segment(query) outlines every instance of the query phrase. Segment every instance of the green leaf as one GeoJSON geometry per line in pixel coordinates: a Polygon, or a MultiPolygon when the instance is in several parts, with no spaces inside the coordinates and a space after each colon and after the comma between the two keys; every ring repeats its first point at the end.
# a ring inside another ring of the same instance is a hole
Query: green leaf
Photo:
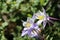
{"type": "Polygon", "coordinates": [[[3,28],[8,25],[8,22],[4,22],[3,24],[2,22],[2,26],[3,28]]]}
{"type": "Polygon", "coordinates": [[[43,5],[45,1],[46,0],[40,0],[40,5],[43,5]]]}

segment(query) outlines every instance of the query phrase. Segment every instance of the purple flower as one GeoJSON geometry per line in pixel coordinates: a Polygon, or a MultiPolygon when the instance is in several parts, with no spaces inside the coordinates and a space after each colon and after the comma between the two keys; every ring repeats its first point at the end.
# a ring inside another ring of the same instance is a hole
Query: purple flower
{"type": "Polygon", "coordinates": [[[43,24],[43,28],[45,28],[46,24],[48,21],[52,23],[54,22],[49,19],[58,20],[60,20],[60,19],[55,18],[51,17],[49,17],[46,13],[45,9],[43,8],[42,7],[43,12],[39,11],[38,12],[34,14],[32,18],[35,20],[35,19],[39,19],[36,24],[39,26],[39,24],[40,26],[42,22],[43,24]]]}
{"type": "Polygon", "coordinates": [[[35,23],[34,25],[33,23],[32,28],[29,29],[25,28],[23,29],[22,34],[21,36],[28,35],[30,37],[37,37],[38,35],[38,31],[40,31],[40,27],[39,29],[38,27],[35,23]]]}
{"type": "Polygon", "coordinates": [[[46,26],[47,20],[50,20],[48,15],[46,13],[44,9],[45,8],[41,8],[43,9],[43,12],[39,11],[38,12],[34,14],[32,18],[35,20],[36,19],[40,19],[37,21],[37,25],[41,25],[42,21],[43,23],[43,28],[46,26]]]}
{"type": "Polygon", "coordinates": [[[37,24],[33,22],[34,21],[30,19],[32,18],[28,18],[26,22],[23,22],[24,29],[23,30],[21,36],[28,35],[30,37],[35,37],[36,36],[37,38],[38,34],[38,31],[40,31],[40,29],[37,24]]]}

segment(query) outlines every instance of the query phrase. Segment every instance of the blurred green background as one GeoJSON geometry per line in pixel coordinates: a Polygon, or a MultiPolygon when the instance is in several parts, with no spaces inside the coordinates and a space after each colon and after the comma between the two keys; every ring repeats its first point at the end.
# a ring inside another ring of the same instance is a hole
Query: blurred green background
{"type": "MultiPolygon", "coordinates": [[[[0,40],[37,40],[35,38],[31,38],[26,35],[27,36],[21,37],[21,33],[24,27],[23,26],[21,20],[22,20],[26,21],[27,19],[27,17],[32,17],[33,14],[37,12],[37,11],[42,9],[43,6],[44,8],[45,9],[47,14],[52,17],[59,19],[60,19],[60,0],[0,0],[0,40]]],[[[58,20],[51,20],[53,21],[53,25],[51,22],[50,25],[46,25],[46,27],[42,32],[43,36],[44,34],[44,39],[47,40],[60,40],[60,20],[56,21],[58,20]]]]}

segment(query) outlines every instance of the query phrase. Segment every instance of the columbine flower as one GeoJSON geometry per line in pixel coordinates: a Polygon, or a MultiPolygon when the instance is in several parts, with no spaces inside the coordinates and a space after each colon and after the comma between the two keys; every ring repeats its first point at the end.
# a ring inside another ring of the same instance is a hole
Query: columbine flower
{"type": "Polygon", "coordinates": [[[43,12],[39,11],[35,14],[33,16],[34,20],[37,19],[39,19],[39,21],[37,21],[38,26],[39,25],[43,22],[43,27],[45,27],[47,22],[48,19],[49,21],[49,17],[46,13],[43,7],[43,12]]]}
{"type": "Polygon", "coordinates": [[[35,20],[36,19],[40,19],[37,21],[37,25],[40,25],[43,21],[43,28],[45,28],[46,24],[48,21],[52,23],[53,23],[50,19],[56,20],[60,20],[60,19],[58,19],[51,17],[48,16],[45,11],[43,7],[42,10],[43,8],[43,12],[39,11],[38,12],[34,14],[32,18],[35,20]]]}
{"type": "Polygon", "coordinates": [[[28,17],[27,22],[23,22],[23,26],[25,27],[22,32],[22,35],[21,36],[27,35],[31,37],[39,36],[38,35],[38,33],[36,32],[40,31],[40,27],[39,29],[38,25],[36,25],[36,22],[35,24],[31,18],[29,18],[28,17]]]}
{"type": "Polygon", "coordinates": [[[31,24],[32,26],[34,22],[33,19],[28,17],[26,22],[22,21],[23,22],[23,26],[28,29],[32,27],[31,24]]]}

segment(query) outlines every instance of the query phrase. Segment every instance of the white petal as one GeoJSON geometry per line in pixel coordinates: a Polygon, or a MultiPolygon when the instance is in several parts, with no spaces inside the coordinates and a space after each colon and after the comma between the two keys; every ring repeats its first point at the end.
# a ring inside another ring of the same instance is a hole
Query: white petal
{"type": "Polygon", "coordinates": [[[24,28],[23,30],[28,30],[28,28],[24,28]]]}
{"type": "Polygon", "coordinates": [[[42,13],[39,9],[38,13],[40,14],[44,13],[43,12],[42,13]]]}
{"type": "Polygon", "coordinates": [[[36,25],[37,24],[38,25],[42,25],[40,24],[44,21],[42,20],[38,20],[40,21],[37,21],[36,25]]]}
{"type": "Polygon", "coordinates": [[[45,28],[47,21],[43,21],[43,28],[45,28]]]}
{"type": "Polygon", "coordinates": [[[47,16],[47,20],[50,20],[48,14],[47,16]]]}
{"type": "Polygon", "coordinates": [[[45,9],[43,8],[42,7],[43,13],[46,13],[45,9]]]}
{"type": "Polygon", "coordinates": [[[26,22],[23,22],[23,26],[27,25],[26,24],[26,22]]]}
{"type": "Polygon", "coordinates": [[[46,12],[44,8],[42,8],[44,16],[46,17],[47,16],[46,12]]]}

